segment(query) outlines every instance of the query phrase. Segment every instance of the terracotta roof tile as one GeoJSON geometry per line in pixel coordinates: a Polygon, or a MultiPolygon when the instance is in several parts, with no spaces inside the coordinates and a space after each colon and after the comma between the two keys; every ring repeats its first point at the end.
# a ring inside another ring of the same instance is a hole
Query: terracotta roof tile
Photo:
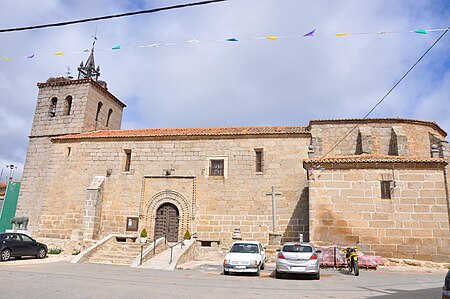
{"type": "Polygon", "coordinates": [[[124,130],[111,130],[97,131],[79,134],[66,135],[53,138],[52,140],[92,139],[101,138],[126,138],[165,137],[208,136],[223,136],[254,135],[262,135],[305,134],[309,134],[309,132],[305,126],[262,126],[260,127],[221,127],[199,128],[159,128],[124,130]]]}
{"type": "Polygon", "coordinates": [[[330,163],[337,164],[360,163],[443,163],[447,164],[447,160],[442,158],[432,158],[396,156],[377,154],[364,154],[360,155],[340,156],[331,157],[319,158],[304,159],[304,163],[330,163]]]}
{"type": "Polygon", "coordinates": [[[7,185],[9,183],[5,182],[0,182],[0,195],[1,197],[5,196],[7,185]]]}

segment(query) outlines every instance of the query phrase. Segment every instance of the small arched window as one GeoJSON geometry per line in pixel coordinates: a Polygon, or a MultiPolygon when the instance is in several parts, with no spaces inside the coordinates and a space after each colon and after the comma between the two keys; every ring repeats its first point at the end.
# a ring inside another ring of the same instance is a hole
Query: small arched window
{"type": "Polygon", "coordinates": [[[72,95],[71,97],[70,95],[66,97],[65,104],[65,110],[64,115],[70,115],[72,106],[72,95]]]}
{"type": "Polygon", "coordinates": [[[54,97],[51,100],[51,101],[49,109],[49,113],[50,117],[55,117],[56,115],[57,99],[58,98],[54,97]]]}
{"type": "Polygon", "coordinates": [[[102,106],[103,106],[103,103],[101,101],[98,103],[97,110],[95,120],[95,121],[99,121],[98,120],[102,106]]]}
{"type": "Polygon", "coordinates": [[[110,119],[113,112],[113,110],[111,109],[109,109],[108,114],[106,125],[107,128],[109,125],[110,119]]]}

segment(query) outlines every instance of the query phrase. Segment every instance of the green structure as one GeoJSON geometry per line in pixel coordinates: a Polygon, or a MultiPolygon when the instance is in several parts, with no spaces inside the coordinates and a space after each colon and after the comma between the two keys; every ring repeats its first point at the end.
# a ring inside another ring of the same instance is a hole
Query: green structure
{"type": "Polygon", "coordinates": [[[21,183],[19,182],[9,182],[7,186],[5,195],[3,205],[0,212],[0,233],[5,232],[6,229],[11,229],[12,225],[10,221],[15,215],[17,204],[21,183]]]}

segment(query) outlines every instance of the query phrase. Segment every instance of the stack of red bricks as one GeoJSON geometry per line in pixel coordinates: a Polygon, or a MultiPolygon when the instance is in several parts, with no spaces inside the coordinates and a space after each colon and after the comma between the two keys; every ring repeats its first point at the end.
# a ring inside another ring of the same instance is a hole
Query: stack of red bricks
{"type": "MultiPolygon", "coordinates": [[[[320,258],[321,266],[324,267],[339,267],[346,266],[345,253],[341,253],[340,250],[343,248],[336,246],[331,246],[327,247],[316,247],[323,252],[319,254],[320,258]]],[[[358,263],[359,267],[368,268],[377,268],[378,266],[383,264],[381,256],[376,256],[364,255],[361,251],[357,251],[358,257],[358,263]]]]}

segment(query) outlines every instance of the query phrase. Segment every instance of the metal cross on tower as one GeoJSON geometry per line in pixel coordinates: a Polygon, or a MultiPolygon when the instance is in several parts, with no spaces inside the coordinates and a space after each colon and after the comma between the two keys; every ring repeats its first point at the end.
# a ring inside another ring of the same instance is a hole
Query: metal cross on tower
{"type": "Polygon", "coordinates": [[[277,233],[278,231],[277,227],[276,214],[276,195],[281,195],[283,194],[279,192],[275,192],[275,188],[276,187],[272,186],[272,192],[268,193],[265,194],[268,196],[272,196],[272,211],[273,229],[273,233],[277,233]]]}

